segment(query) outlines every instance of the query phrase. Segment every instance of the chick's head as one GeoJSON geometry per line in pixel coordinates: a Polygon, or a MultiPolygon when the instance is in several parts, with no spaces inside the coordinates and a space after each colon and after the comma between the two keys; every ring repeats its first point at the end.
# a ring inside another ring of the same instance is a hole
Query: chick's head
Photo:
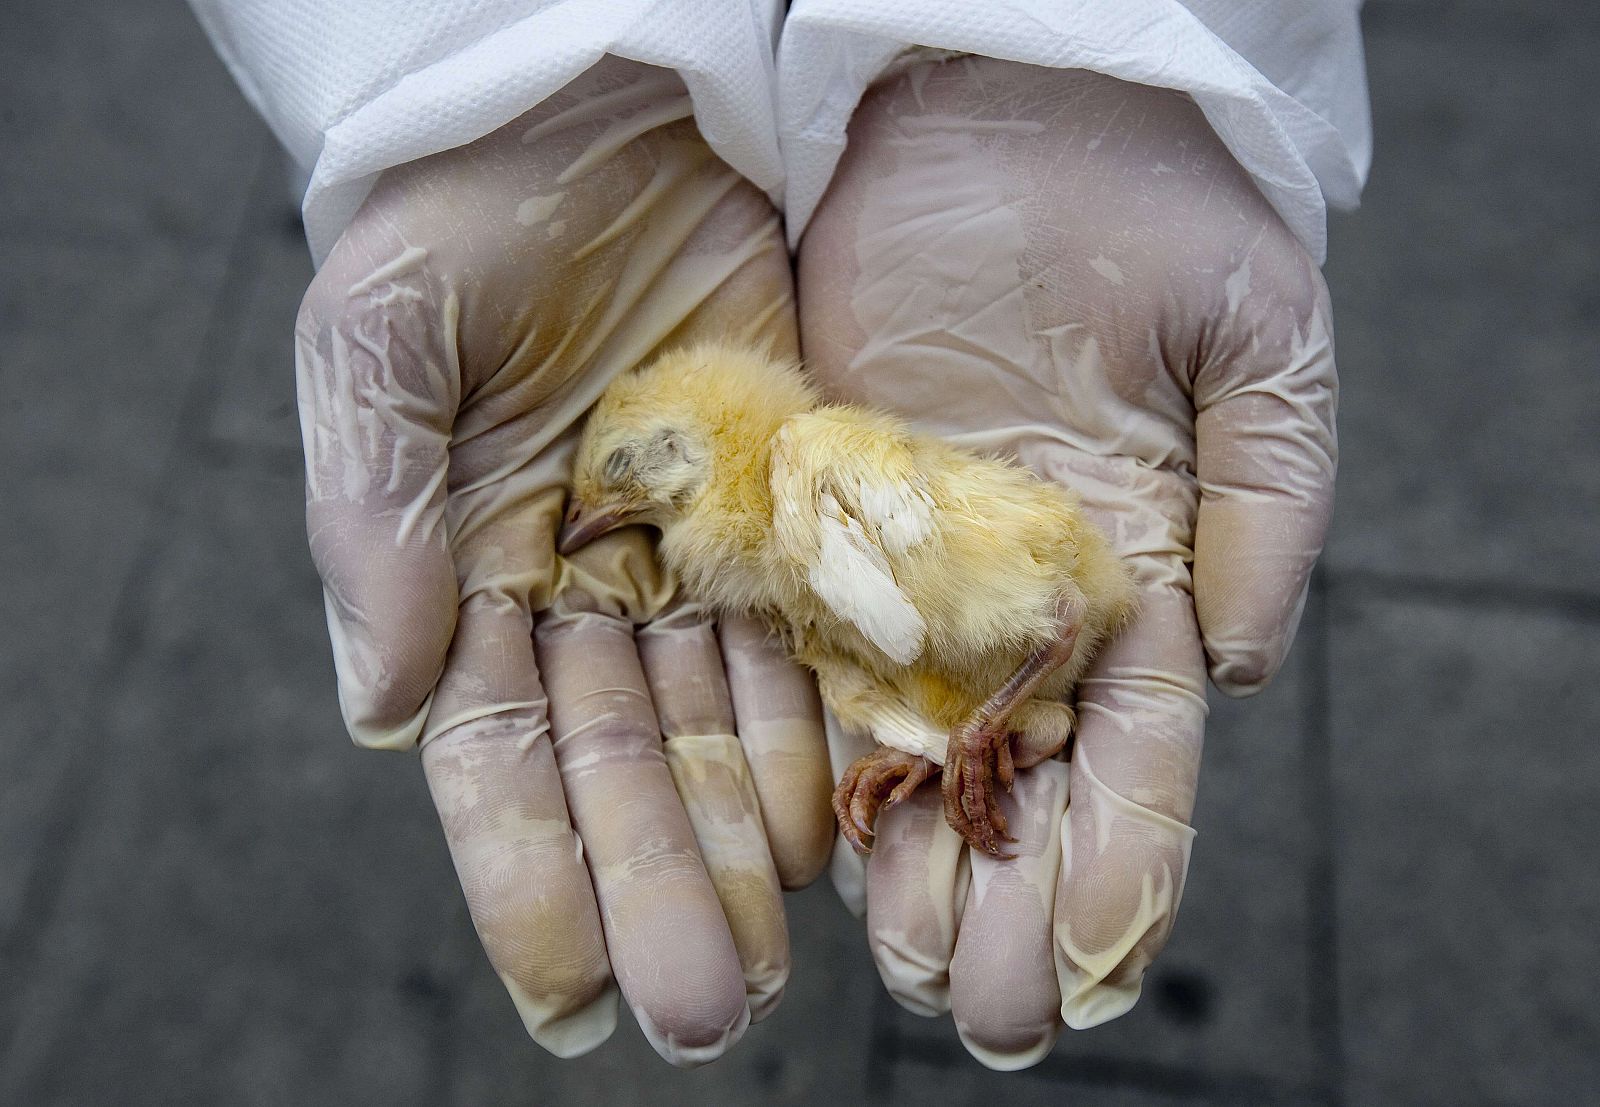
{"type": "Polygon", "coordinates": [[[678,404],[656,405],[637,389],[614,387],[604,395],[590,417],[580,441],[573,477],[573,494],[559,543],[561,552],[568,553],[609,530],[634,522],[665,526],[705,484],[710,474],[705,440],[688,411],[678,404]]]}
{"type": "Polygon", "coordinates": [[[566,554],[618,526],[638,522],[666,529],[696,509],[711,485],[747,463],[744,455],[759,449],[785,417],[812,405],[813,394],[796,367],[773,360],[760,351],[726,342],[685,347],[669,352],[642,369],[614,379],[589,414],[580,439],[573,474],[573,495],[557,547],[566,554]]]}

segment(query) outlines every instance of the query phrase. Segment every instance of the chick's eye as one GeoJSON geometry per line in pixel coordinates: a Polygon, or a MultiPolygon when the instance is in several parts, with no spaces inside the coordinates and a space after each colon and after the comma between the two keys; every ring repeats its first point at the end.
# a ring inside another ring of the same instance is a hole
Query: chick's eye
{"type": "Polygon", "coordinates": [[[630,452],[624,447],[619,447],[608,456],[604,465],[603,472],[607,481],[611,483],[619,483],[628,475],[632,467],[632,458],[630,452]]]}

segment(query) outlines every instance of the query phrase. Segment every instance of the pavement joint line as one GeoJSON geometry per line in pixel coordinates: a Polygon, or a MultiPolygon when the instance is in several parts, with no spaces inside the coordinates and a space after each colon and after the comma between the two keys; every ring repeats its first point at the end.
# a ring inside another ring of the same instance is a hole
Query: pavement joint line
{"type": "Polygon", "coordinates": [[[893,1095],[895,1068],[903,1059],[902,1042],[909,1040],[899,1032],[895,1022],[898,1012],[898,1005],[889,994],[886,987],[881,987],[876,991],[872,1009],[865,1083],[868,1094],[877,1099],[888,1099],[893,1095]]]}
{"type": "MultiPolygon", "coordinates": [[[[1019,1077],[1041,1080],[1056,1085],[1082,1085],[1131,1089],[1183,1098],[1220,1098],[1227,1102],[1269,1102],[1300,1098],[1320,1090],[1315,1087],[1243,1070],[1208,1070],[1188,1065],[1130,1059],[1101,1054],[1071,1055],[1050,1053],[1040,1064],[1013,1074],[1019,1077]]],[[[943,1070],[979,1064],[962,1053],[957,1055],[938,1039],[921,1035],[900,1035],[900,1063],[908,1061],[943,1070]]]]}
{"type": "Polygon", "coordinates": [[[1525,7],[1505,9],[1497,4],[1467,6],[1450,0],[1408,0],[1404,3],[1365,4],[1361,14],[1361,27],[1370,52],[1372,41],[1393,34],[1401,38],[1422,30],[1436,41],[1458,28],[1472,38],[1482,38],[1488,31],[1499,40],[1525,46],[1540,46],[1572,36],[1596,33],[1596,26],[1574,25],[1575,21],[1525,7]]]}
{"type": "MultiPolygon", "coordinates": [[[[469,993],[477,976],[489,963],[463,894],[458,895],[450,924],[438,933],[429,960],[438,959],[450,1005],[428,1038],[434,1054],[434,1077],[430,1095],[424,1102],[445,1103],[454,1101],[453,1090],[456,1085],[456,1058],[460,1055],[461,1027],[455,1008],[460,997],[469,993]],[[457,944],[467,946],[460,956],[450,956],[457,944]]],[[[495,978],[493,986],[505,994],[502,982],[495,978]]],[[[416,763],[421,768],[420,756],[416,763]]]]}
{"type": "Polygon", "coordinates": [[[0,226],[0,248],[8,257],[25,248],[41,248],[58,249],[64,247],[88,251],[120,252],[130,255],[143,255],[149,252],[152,238],[187,252],[230,243],[228,236],[203,232],[189,233],[155,230],[149,227],[121,229],[101,229],[73,226],[62,228],[54,224],[47,227],[33,223],[18,225],[9,222],[0,226]]]}
{"type": "Polygon", "coordinates": [[[196,452],[213,471],[254,471],[264,476],[304,478],[304,455],[300,448],[240,440],[209,430],[198,436],[195,443],[196,452]]]}
{"type": "Polygon", "coordinates": [[[1342,1103],[1345,1068],[1339,989],[1339,948],[1337,886],[1337,825],[1331,727],[1332,678],[1331,663],[1333,574],[1317,569],[1309,582],[1300,664],[1302,668],[1301,745],[1304,762],[1301,778],[1303,802],[1313,825],[1307,865],[1307,990],[1311,1036],[1318,1055],[1327,1104],[1342,1103]]]}
{"type": "Polygon", "coordinates": [[[1318,572],[1340,600],[1377,600],[1479,610],[1508,609],[1551,615],[1588,622],[1600,621],[1600,593],[1491,579],[1465,580],[1359,568],[1319,567],[1318,572]]]}
{"type": "MultiPolygon", "coordinates": [[[[111,733],[103,717],[143,645],[149,596],[147,591],[168,531],[155,523],[171,505],[166,499],[176,471],[193,446],[195,420],[215,383],[205,367],[214,360],[239,307],[250,270],[244,263],[264,205],[258,201],[279,184],[269,140],[263,138],[223,267],[223,272],[195,358],[149,514],[136,553],[111,608],[106,645],[93,666],[90,684],[103,692],[79,723],[82,732],[111,733]]],[[[10,1101],[8,1093],[25,1074],[16,1065],[18,1047],[23,1037],[23,997],[31,994],[38,947],[58,919],[62,895],[81,845],[89,804],[101,786],[107,762],[81,741],[69,747],[47,818],[50,827],[19,897],[22,905],[16,916],[27,922],[0,938],[0,962],[17,970],[14,983],[0,999],[0,1100],[10,1101]]],[[[63,1026],[58,1018],[49,1022],[51,1036],[63,1026]]]]}

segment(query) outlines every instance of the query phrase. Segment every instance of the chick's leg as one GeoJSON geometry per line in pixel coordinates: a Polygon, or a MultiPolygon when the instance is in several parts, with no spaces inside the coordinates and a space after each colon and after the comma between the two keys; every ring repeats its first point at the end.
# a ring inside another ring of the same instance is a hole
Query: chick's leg
{"type": "Polygon", "coordinates": [[[892,807],[909,797],[933,772],[935,765],[928,758],[881,746],[872,753],[859,758],[846,770],[833,795],[833,809],[842,834],[857,852],[864,855],[872,852],[867,840],[872,834],[879,808],[892,807]]]}
{"type": "Polygon", "coordinates": [[[1016,710],[1035,693],[1044,680],[1072,658],[1086,609],[1083,595],[1076,591],[1060,600],[1057,611],[1060,628],[1054,640],[1031,653],[1003,685],[951,733],[944,766],[943,793],[947,821],[971,845],[998,858],[1010,859],[1000,843],[1012,840],[993,791],[996,777],[1009,790],[1014,776],[1011,721],[1016,710]]]}
{"type": "Polygon", "coordinates": [[[816,672],[821,699],[844,727],[871,735],[880,745],[848,767],[834,791],[832,804],[840,832],[858,853],[867,854],[878,811],[900,803],[935,772],[938,763],[917,752],[936,753],[943,736],[860,668],[824,653],[804,651],[800,658],[816,672]]]}

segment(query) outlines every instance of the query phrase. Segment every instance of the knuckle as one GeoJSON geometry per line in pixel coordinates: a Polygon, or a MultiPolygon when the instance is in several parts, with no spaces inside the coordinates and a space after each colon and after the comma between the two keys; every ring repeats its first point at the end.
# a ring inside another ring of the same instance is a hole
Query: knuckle
{"type": "Polygon", "coordinates": [[[731,735],[735,730],[731,711],[714,703],[698,702],[675,702],[663,696],[659,708],[662,732],[669,737],[690,736],[731,735]]]}

